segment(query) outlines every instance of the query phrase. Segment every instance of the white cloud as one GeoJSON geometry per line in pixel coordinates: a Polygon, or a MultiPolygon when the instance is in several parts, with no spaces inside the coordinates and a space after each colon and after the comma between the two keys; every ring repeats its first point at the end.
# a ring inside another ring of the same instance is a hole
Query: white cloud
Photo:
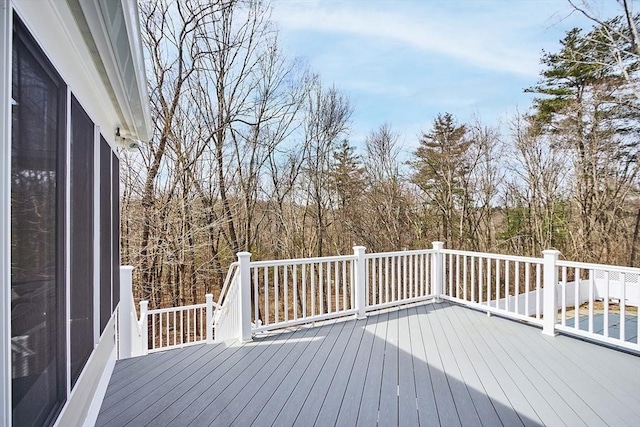
{"type": "MultiPolygon", "coordinates": [[[[504,6],[512,6],[508,11],[503,8],[483,8],[457,13],[439,3],[425,2],[275,2],[274,19],[288,31],[314,31],[327,34],[342,34],[364,39],[392,42],[399,46],[407,46],[417,51],[434,53],[455,59],[473,67],[527,76],[537,76],[539,48],[533,47],[530,40],[523,39],[523,33],[527,28],[520,19],[525,10],[517,14],[518,2],[499,2],[504,6]]],[[[457,2],[463,7],[468,2],[457,2]]]]}
{"type": "MultiPolygon", "coordinates": [[[[464,121],[476,110],[490,123],[498,122],[500,116],[518,104],[526,110],[531,95],[522,93],[522,89],[534,85],[542,68],[539,62],[541,50],[554,51],[565,32],[574,26],[589,28],[592,24],[578,13],[573,13],[567,0],[273,0],[273,19],[281,28],[286,47],[291,54],[308,58],[313,69],[320,73],[324,81],[335,84],[349,95],[355,107],[352,140],[364,140],[364,135],[385,121],[397,127],[406,141],[415,141],[417,135],[428,126],[438,112],[449,111],[464,121]]],[[[615,13],[616,3],[607,1],[609,16],[615,13]]]]}

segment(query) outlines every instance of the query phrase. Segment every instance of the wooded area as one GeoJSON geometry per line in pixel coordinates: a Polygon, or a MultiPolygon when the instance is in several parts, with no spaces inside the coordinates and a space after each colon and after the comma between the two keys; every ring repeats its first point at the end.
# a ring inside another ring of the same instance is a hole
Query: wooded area
{"type": "Polygon", "coordinates": [[[269,4],[257,1],[155,1],[141,2],[141,17],[155,130],[152,140],[135,153],[122,152],[122,263],[135,266],[135,295],[150,300],[151,307],[202,302],[205,292],[219,293],[228,267],[239,251],[251,251],[254,260],[350,254],[354,245],[365,245],[368,252],[431,248],[431,241],[442,240],[447,248],[536,256],[549,247],[559,249],[565,259],[636,266],[640,263],[640,179],[638,161],[640,141],[640,42],[637,31],[640,14],[632,15],[623,1],[619,17],[604,21],[593,17],[593,28],[569,30],[556,52],[543,53],[540,81],[527,90],[537,95],[529,111],[513,117],[504,131],[477,121],[461,124],[450,113],[439,114],[423,134],[411,156],[403,156],[393,124],[381,124],[362,141],[348,140],[353,108],[346,93],[326,83],[301,60],[289,58],[279,45],[277,29],[270,20],[269,4]]]}

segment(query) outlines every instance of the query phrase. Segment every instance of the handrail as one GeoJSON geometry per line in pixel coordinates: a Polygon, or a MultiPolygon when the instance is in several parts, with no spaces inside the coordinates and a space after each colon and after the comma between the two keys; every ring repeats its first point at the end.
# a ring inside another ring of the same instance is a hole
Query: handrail
{"type": "Polygon", "coordinates": [[[557,266],[561,267],[578,268],[586,270],[605,270],[618,272],[623,273],[633,274],[640,275],[640,268],[635,267],[631,267],[612,265],[608,265],[591,263],[577,262],[562,260],[558,260],[556,264],[557,266]]]}
{"type": "Polygon", "coordinates": [[[430,254],[436,252],[432,249],[422,249],[420,250],[410,250],[402,251],[388,252],[370,253],[366,253],[364,256],[365,259],[380,258],[396,256],[407,256],[419,254],[430,254]]]}
{"type": "Polygon", "coordinates": [[[234,280],[235,276],[238,272],[239,262],[234,262],[230,264],[230,265],[225,278],[224,284],[218,299],[218,302],[213,304],[217,308],[221,308],[223,305],[223,301],[230,283],[234,280]]]}
{"type": "Polygon", "coordinates": [[[152,314],[167,313],[177,311],[183,311],[193,309],[203,308],[206,307],[206,303],[202,303],[200,304],[196,304],[181,306],[177,306],[158,309],[154,309],[148,310],[148,314],[152,314]]]}
{"type": "Polygon", "coordinates": [[[447,254],[458,255],[482,258],[505,260],[519,262],[526,262],[530,263],[543,264],[543,259],[541,258],[530,257],[499,254],[458,250],[447,249],[443,249],[440,253],[447,254]]]}
{"type": "Polygon", "coordinates": [[[346,261],[354,260],[357,258],[353,255],[344,255],[342,256],[332,256],[324,257],[304,258],[291,259],[279,260],[255,261],[250,262],[250,268],[259,267],[269,267],[282,266],[294,264],[310,264],[327,262],[346,261]]]}

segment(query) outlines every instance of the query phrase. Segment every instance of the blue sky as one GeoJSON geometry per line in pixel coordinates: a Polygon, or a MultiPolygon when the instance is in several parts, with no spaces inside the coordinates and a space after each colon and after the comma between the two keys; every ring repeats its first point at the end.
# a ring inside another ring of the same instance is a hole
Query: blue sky
{"type": "MultiPolygon", "coordinates": [[[[272,18],[278,25],[285,51],[290,55],[305,58],[326,84],[334,84],[348,95],[355,109],[352,121],[351,143],[360,147],[369,132],[386,122],[400,135],[400,143],[408,149],[415,147],[421,131],[427,131],[438,113],[450,112],[461,122],[471,121],[476,114],[487,124],[503,125],[516,110],[527,111],[532,97],[522,90],[535,84],[542,69],[539,63],[541,51],[558,51],[560,38],[572,27],[591,28],[592,23],[571,8],[567,0],[274,0],[272,18]]],[[[608,19],[620,10],[614,0],[589,1],[592,13],[608,19]]]]}

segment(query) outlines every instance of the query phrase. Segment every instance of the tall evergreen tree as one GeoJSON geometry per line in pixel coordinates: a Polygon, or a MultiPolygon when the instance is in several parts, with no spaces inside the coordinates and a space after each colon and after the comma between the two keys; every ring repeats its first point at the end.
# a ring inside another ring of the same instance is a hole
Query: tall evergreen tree
{"type": "Polygon", "coordinates": [[[572,191],[579,227],[575,231],[573,241],[575,251],[586,253],[592,260],[607,261],[611,243],[607,237],[623,224],[620,220],[625,197],[632,188],[638,176],[638,149],[640,141],[640,104],[634,93],[640,77],[638,71],[640,64],[637,59],[628,57],[624,69],[614,65],[619,54],[617,45],[606,43],[610,32],[603,30],[604,26],[617,28],[624,32],[623,19],[619,17],[602,24],[585,35],[579,28],[569,31],[561,42],[561,50],[557,53],[544,53],[542,57],[543,70],[541,79],[535,87],[526,90],[540,95],[535,99],[531,117],[534,124],[534,131],[548,134],[553,139],[555,146],[566,154],[568,168],[572,161],[574,173],[572,191]]]}
{"type": "Polygon", "coordinates": [[[362,166],[360,156],[355,153],[355,147],[350,145],[348,139],[343,139],[336,149],[333,154],[334,163],[331,175],[333,183],[338,199],[338,209],[345,210],[355,200],[361,195],[365,185],[364,180],[364,170],[362,166]]]}
{"type": "Polygon", "coordinates": [[[360,156],[355,153],[355,147],[350,145],[348,139],[343,139],[333,152],[333,164],[330,173],[330,178],[335,196],[334,214],[337,218],[336,226],[338,232],[335,236],[335,245],[339,253],[350,253],[357,239],[355,233],[360,221],[362,210],[360,204],[365,188],[364,171],[360,156]]]}
{"type": "Polygon", "coordinates": [[[469,173],[469,165],[465,158],[471,143],[467,136],[467,129],[465,125],[458,125],[450,112],[443,115],[439,114],[434,121],[431,131],[423,134],[418,147],[414,154],[416,158],[411,164],[415,170],[411,180],[426,194],[426,205],[434,207],[440,218],[439,224],[441,235],[446,241],[449,246],[460,244],[461,234],[460,230],[456,231],[456,224],[460,223],[460,209],[465,192],[462,184],[464,175],[469,173]]]}

